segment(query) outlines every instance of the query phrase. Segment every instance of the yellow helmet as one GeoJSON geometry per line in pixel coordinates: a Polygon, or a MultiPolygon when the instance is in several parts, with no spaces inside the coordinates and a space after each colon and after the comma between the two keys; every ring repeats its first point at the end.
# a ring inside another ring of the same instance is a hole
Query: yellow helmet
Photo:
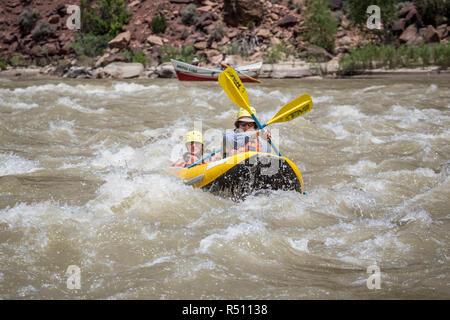
{"type": "MultiPolygon", "coordinates": [[[[235,126],[237,129],[238,125],[237,124],[240,119],[243,118],[245,118],[240,121],[254,122],[253,118],[252,118],[250,113],[245,109],[244,108],[240,108],[235,122],[235,126]]],[[[256,112],[255,108],[251,107],[250,108],[251,110],[256,117],[256,112]]]]}
{"type": "Polygon", "coordinates": [[[189,131],[186,135],[185,143],[195,142],[199,142],[199,143],[203,144],[203,137],[201,132],[199,131],[195,131],[189,131]]]}

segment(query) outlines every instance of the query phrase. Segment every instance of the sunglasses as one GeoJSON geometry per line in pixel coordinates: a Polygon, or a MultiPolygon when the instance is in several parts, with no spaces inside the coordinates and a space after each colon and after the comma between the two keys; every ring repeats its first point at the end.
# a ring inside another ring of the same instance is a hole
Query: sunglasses
{"type": "Polygon", "coordinates": [[[241,127],[249,126],[250,127],[255,127],[255,123],[253,122],[244,122],[240,121],[239,123],[238,121],[238,125],[241,127]]]}

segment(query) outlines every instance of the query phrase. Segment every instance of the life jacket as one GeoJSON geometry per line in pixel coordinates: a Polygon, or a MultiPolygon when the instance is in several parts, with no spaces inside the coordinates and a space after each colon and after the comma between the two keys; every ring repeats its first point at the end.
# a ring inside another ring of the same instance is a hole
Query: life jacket
{"type": "Polygon", "coordinates": [[[256,139],[249,139],[246,143],[244,147],[241,147],[237,149],[237,153],[247,152],[251,151],[264,152],[264,150],[260,142],[259,143],[259,139],[255,138],[256,139]]]}
{"type": "MultiPolygon", "coordinates": [[[[187,167],[200,159],[204,157],[204,155],[201,155],[201,157],[194,155],[193,155],[188,152],[186,152],[183,156],[185,162],[184,167],[187,167]]],[[[205,159],[200,163],[198,164],[204,164],[209,162],[209,159],[205,159]]]]}

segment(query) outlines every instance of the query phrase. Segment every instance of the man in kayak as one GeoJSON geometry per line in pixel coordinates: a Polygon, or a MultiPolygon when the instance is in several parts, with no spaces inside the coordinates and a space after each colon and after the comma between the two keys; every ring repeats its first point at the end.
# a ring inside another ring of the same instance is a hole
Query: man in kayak
{"type": "MultiPolygon", "coordinates": [[[[189,131],[186,136],[185,143],[186,147],[188,151],[183,156],[183,157],[176,161],[172,166],[179,167],[186,167],[200,159],[202,159],[204,155],[204,147],[203,136],[201,132],[193,130],[195,131],[189,131]]],[[[209,163],[210,159],[209,158],[202,161],[202,163],[209,163]]],[[[213,157],[212,161],[216,160],[217,157],[213,157]]]]}
{"type": "MultiPolygon", "coordinates": [[[[270,153],[271,149],[265,140],[272,138],[270,132],[266,128],[262,130],[257,130],[255,122],[248,111],[243,108],[240,108],[235,123],[234,122],[235,128],[233,131],[227,130],[224,135],[224,143],[227,147],[222,150],[226,150],[233,154],[251,151],[264,152],[270,153]]],[[[252,112],[256,115],[255,108],[251,107],[252,112]]]]}

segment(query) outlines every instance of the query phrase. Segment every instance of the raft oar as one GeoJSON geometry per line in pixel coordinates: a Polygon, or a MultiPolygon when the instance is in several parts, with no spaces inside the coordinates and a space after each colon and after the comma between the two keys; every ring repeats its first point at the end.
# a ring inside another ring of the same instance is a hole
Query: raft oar
{"type": "MultiPolygon", "coordinates": [[[[261,126],[263,128],[273,123],[286,122],[294,119],[308,112],[312,109],[313,105],[312,99],[309,94],[303,94],[288,103],[281,108],[271,120],[261,126]]],[[[199,160],[188,166],[187,168],[190,168],[207,159],[212,156],[221,151],[221,147],[215,151],[211,153],[199,160]]]]}
{"type": "MultiPolygon", "coordinates": [[[[257,79],[252,77],[245,73],[241,71],[236,71],[239,73],[243,75],[251,80],[255,82],[262,83],[261,81],[257,79]]],[[[224,63],[221,63],[222,65],[228,67],[226,68],[231,68],[230,66],[224,63]]]]}

